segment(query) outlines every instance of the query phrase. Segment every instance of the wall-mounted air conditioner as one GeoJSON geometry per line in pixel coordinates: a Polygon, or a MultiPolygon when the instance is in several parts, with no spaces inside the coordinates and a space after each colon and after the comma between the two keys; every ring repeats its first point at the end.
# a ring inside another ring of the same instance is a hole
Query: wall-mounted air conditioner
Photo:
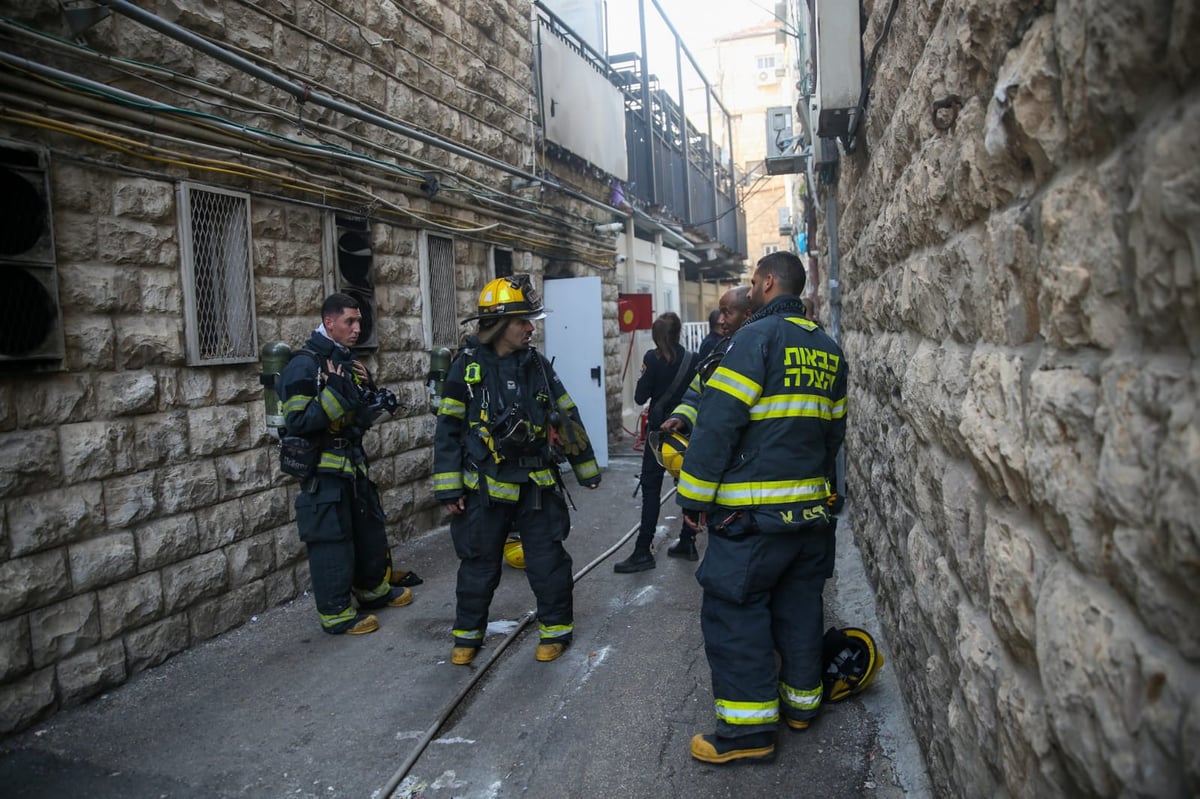
{"type": "Polygon", "coordinates": [[[861,35],[859,19],[859,3],[842,0],[816,0],[815,10],[817,65],[816,93],[813,97],[817,136],[836,137],[846,135],[853,129],[862,90],[861,35]]]}
{"type": "Polygon", "coordinates": [[[57,270],[52,220],[53,214],[48,177],[48,156],[45,151],[6,141],[0,142],[0,296],[0,362],[61,360],[65,352],[58,292],[57,270]]]}

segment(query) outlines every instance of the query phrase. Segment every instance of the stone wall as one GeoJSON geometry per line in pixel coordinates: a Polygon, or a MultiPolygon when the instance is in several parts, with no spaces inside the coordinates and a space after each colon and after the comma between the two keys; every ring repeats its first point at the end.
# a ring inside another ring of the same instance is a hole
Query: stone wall
{"type": "MultiPolygon", "coordinates": [[[[370,210],[380,347],[365,359],[379,382],[397,392],[407,410],[373,428],[366,441],[395,544],[443,523],[429,483],[433,421],[426,408],[419,245],[421,227],[455,238],[456,316],[468,316],[487,278],[489,246],[513,248],[515,266],[541,277],[592,274],[601,246],[570,235],[571,224],[590,232],[588,204],[547,194],[543,215],[529,220],[502,205],[470,205],[470,191],[427,198],[413,179],[381,164],[440,166],[441,178],[467,187],[504,188],[508,180],[493,168],[319,108],[288,105],[279,92],[117,14],[83,34],[94,49],[176,70],[176,94],[157,76],[145,81],[133,69],[111,79],[115,85],[199,112],[225,114],[290,138],[329,142],[379,159],[379,168],[288,159],[250,139],[218,153],[186,141],[189,135],[216,142],[187,119],[142,124],[144,141],[128,108],[88,106],[89,117],[51,118],[56,128],[0,120],[0,137],[49,151],[61,312],[67,352],[60,369],[7,368],[0,377],[0,563],[0,734],[18,730],[61,707],[84,700],[305,590],[308,567],[293,525],[294,481],[281,475],[265,424],[258,364],[187,366],[176,189],[180,179],[250,192],[258,341],[302,342],[315,325],[327,289],[322,260],[322,195],[295,189],[306,181],[329,189],[329,208],[370,210]],[[113,124],[137,144],[112,147],[113,124]],[[261,178],[264,167],[281,180],[261,178]]],[[[299,0],[293,3],[148,3],[139,5],[296,75],[309,75],[317,87],[509,164],[524,166],[531,146],[528,6],[520,2],[326,4],[299,0]]],[[[106,69],[66,46],[42,45],[25,53],[60,68],[99,78],[106,69]]],[[[615,275],[603,271],[607,373],[618,375],[615,275]]],[[[30,27],[65,38],[59,3],[41,0],[21,8],[30,27]]]]}
{"type": "MultiPolygon", "coordinates": [[[[844,342],[852,371],[847,459],[851,519],[878,593],[889,667],[898,671],[937,792],[940,796],[1196,796],[1200,791],[1200,634],[1200,314],[1200,11],[1196,4],[1150,0],[931,0],[900,3],[876,64],[864,131],[856,152],[843,158],[839,180],[844,342]]],[[[864,43],[867,54],[883,34],[890,1],[867,0],[864,43]]]]}

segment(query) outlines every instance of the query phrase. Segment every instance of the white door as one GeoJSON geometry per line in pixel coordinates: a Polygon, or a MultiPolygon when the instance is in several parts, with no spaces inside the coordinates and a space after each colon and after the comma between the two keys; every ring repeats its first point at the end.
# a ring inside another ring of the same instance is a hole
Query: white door
{"type": "Polygon", "coordinates": [[[544,354],[553,361],[555,371],[578,407],[600,467],[608,467],[607,418],[605,384],[601,281],[599,277],[545,280],[543,286],[544,305],[551,311],[540,323],[544,326],[544,354]]]}

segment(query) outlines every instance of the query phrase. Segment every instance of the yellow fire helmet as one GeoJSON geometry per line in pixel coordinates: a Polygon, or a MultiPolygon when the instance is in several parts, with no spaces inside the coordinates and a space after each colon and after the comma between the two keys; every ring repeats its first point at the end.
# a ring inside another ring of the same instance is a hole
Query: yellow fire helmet
{"type": "Polygon", "coordinates": [[[531,278],[527,273],[493,279],[485,285],[479,296],[477,314],[463,320],[463,324],[477,320],[508,318],[518,318],[534,321],[544,318],[547,313],[539,294],[534,287],[531,278]]]}
{"type": "Polygon", "coordinates": [[[525,569],[525,561],[522,541],[515,539],[511,539],[506,541],[503,547],[503,555],[506,562],[511,566],[518,569],[525,569]]]}
{"type": "Polygon", "coordinates": [[[647,443],[651,448],[656,459],[674,478],[678,479],[688,444],[687,436],[675,431],[660,431],[651,432],[647,438],[647,443]]]}
{"type": "Polygon", "coordinates": [[[835,703],[859,693],[868,687],[885,661],[870,634],[859,627],[829,628],[823,639],[823,702],[835,703]]]}

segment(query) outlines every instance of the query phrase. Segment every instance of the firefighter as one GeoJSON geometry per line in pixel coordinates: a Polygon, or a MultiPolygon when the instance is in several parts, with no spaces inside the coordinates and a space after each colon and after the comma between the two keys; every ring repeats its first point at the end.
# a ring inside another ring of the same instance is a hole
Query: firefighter
{"type": "Polygon", "coordinates": [[[834,566],[834,529],[826,502],[831,492],[826,475],[845,434],[847,369],[841,349],[820,327],[806,318],[799,297],[806,281],[803,263],[793,253],[779,252],[758,261],[749,298],[755,311],[732,339],[719,366],[706,383],[680,473],[677,500],[694,529],[707,524],[709,548],[696,576],[703,589],[701,625],[712,678],[716,725],[715,733],[694,735],[690,748],[693,758],[712,763],[774,758],[776,729],[781,718],[793,731],[805,730],[819,711],[822,695],[823,586],[834,566]]]}
{"type": "MultiPolygon", "coordinates": [[[[701,360],[696,374],[680,402],[661,426],[661,430],[681,433],[685,436],[690,435],[703,389],[703,384],[720,363],[731,338],[750,315],[749,286],[737,286],[726,291],[719,300],[717,328],[723,336],[712,349],[709,355],[701,360]]],[[[679,540],[667,550],[667,556],[685,558],[694,562],[699,557],[695,541],[696,532],[686,524],[682,526],[679,540]]]]}
{"type": "Polygon", "coordinates": [[[510,529],[520,529],[526,574],[536,598],[540,635],[535,657],[541,663],[560,657],[573,636],[572,561],[564,546],[570,523],[558,459],[567,459],[579,484],[592,489],[600,484],[600,472],[577,409],[548,361],[530,345],[535,322],[547,314],[527,274],[489,281],[480,294],[477,313],[463,322],[478,320],[477,334],[469,337],[448,371],[437,419],[434,444],[434,495],[451,514],[451,535],[460,563],[457,578],[457,603],[451,662],[460,666],[471,663],[483,642],[492,596],[500,580],[504,547],[510,529]]]}
{"type": "Polygon", "coordinates": [[[382,395],[364,365],[355,358],[351,349],[358,341],[362,317],[357,301],[344,293],[330,294],[321,307],[322,322],[299,351],[295,352],[279,376],[278,387],[286,434],[314,442],[314,472],[302,478],[295,505],[299,537],[306,544],[312,589],[322,630],[331,634],[366,634],[378,629],[377,617],[358,610],[404,606],[414,601],[411,589],[389,585],[390,560],[382,507],[376,485],[371,480],[361,438],[375,420],[373,397],[382,395]]]}

